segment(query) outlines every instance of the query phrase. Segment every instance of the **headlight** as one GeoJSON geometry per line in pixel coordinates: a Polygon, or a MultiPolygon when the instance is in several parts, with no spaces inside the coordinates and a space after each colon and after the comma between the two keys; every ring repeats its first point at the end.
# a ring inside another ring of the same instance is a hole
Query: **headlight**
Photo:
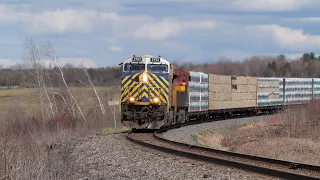
{"type": "Polygon", "coordinates": [[[152,100],[157,103],[159,102],[159,98],[156,97],[152,100]]]}
{"type": "Polygon", "coordinates": [[[143,74],[142,80],[144,81],[142,82],[146,82],[144,83],[148,82],[148,79],[147,74],[143,74]]]}
{"type": "Polygon", "coordinates": [[[134,97],[130,97],[129,101],[130,100],[132,102],[136,99],[134,97]]]}

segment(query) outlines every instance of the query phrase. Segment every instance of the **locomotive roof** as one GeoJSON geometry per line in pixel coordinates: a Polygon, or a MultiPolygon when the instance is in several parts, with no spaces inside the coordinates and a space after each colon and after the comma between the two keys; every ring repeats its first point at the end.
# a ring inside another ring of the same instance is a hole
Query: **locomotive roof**
{"type": "Polygon", "coordinates": [[[144,55],[140,56],[134,56],[124,61],[123,63],[130,63],[128,62],[137,63],[134,61],[133,60],[134,57],[143,59],[142,60],[138,62],[141,62],[145,64],[154,64],[152,63],[156,64],[160,63],[164,64],[168,64],[169,66],[170,62],[166,60],[159,56],[158,57],[150,55],[144,55]],[[151,60],[151,58],[159,58],[160,60],[161,61],[153,62],[151,60]]]}

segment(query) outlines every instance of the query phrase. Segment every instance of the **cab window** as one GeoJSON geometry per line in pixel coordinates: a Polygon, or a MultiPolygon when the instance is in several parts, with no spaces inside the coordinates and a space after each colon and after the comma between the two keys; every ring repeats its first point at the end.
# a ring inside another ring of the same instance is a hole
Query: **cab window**
{"type": "Polygon", "coordinates": [[[187,79],[185,73],[182,77],[182,82],[186,82],[187,79]]]}
{"type": "Polygon", "coordinates": [[[168,65],[166,64],[148,64],[147,66],[147,70],[148,72],[161,73],[168,73],[168,65]]]}
{"type": "Polygon", "coordinates": [[[128,64],[128,63],[124,65],[124,71],[129,72],[137,72],[144,71],[145,69],[145,64],[128,64]]]}

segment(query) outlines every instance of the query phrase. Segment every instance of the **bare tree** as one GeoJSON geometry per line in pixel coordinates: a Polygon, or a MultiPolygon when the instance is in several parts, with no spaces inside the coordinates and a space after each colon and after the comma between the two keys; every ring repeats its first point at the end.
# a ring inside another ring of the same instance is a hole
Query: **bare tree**
{"type": "MultiPolygon", "coordinates": [[[[60,76],[62,80],[67,91],[71,98],[74,102],[78,109],[81,115],[85,122],[86,122],[86,118],[81,108],[73,94],[71,92],[67,83],[66,82],[64,74],[62,68],[58,65],[57,61],[57,57],[55,48],[54,47],[51,43],[47,41],[48,42],[44,42],[42,48],[43,46],[43,51],[46,56],[46,57],[50,58],[50,59],[53,63],[58,69],[60,73],[60,76]]],[[[73,107],[72,109],[74,110],[73,107]]]]}
{"type": "Polygon", "coordinates": [[[39,97],[42,115],[42,119],[46,118],[45,117],[45,113],[43,96],[42,83],[42,75],[44,67],[40,57],[41,55],[39,48],[37,47],[35,43],[31,38],[27,38],[25,41],[25,58],[30,67],[30,72],[36,81],[37,87],[39,91],[39,97]]]}
{"type": "Polygon", "coordinates": [[[87,70],[84,66],[83,69],[85,73],[92,88],[93,89],[96,96],[98,100],[100,108],[104,116],[105,116],[106,112],[102,103],[96,89],[91,80],[87,70]]]}

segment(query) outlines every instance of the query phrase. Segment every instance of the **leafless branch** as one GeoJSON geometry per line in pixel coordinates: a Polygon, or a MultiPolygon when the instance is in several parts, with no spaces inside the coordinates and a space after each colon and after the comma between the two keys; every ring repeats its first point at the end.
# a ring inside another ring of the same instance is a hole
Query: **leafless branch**
{"type": "Polygon", "coordinates": [[[55,49],[53,45],[49,42],[45,42],[43,45],[45,55],[50,58],[53,62],[53,63],[58,69],[60,73],[60,75],[65,86],[71,98],[72,98],[80,113],[85,122],[86,122],[86,118],[83,113],[83,112],[76,99],[71,92],[67,83],[65,79],[64,74],[62,69],[57,63],[57,57],[55,49]]]}
{"type": "Polygon", "coordinates": [[[99,105],[104,116],[106,113],[104,107],[102,103],[95,87],[92,82],[88,73],[87,69],[83,67],[83,69],[86,75],[91,86],[94,91],[99,103],[99,105]]]}

